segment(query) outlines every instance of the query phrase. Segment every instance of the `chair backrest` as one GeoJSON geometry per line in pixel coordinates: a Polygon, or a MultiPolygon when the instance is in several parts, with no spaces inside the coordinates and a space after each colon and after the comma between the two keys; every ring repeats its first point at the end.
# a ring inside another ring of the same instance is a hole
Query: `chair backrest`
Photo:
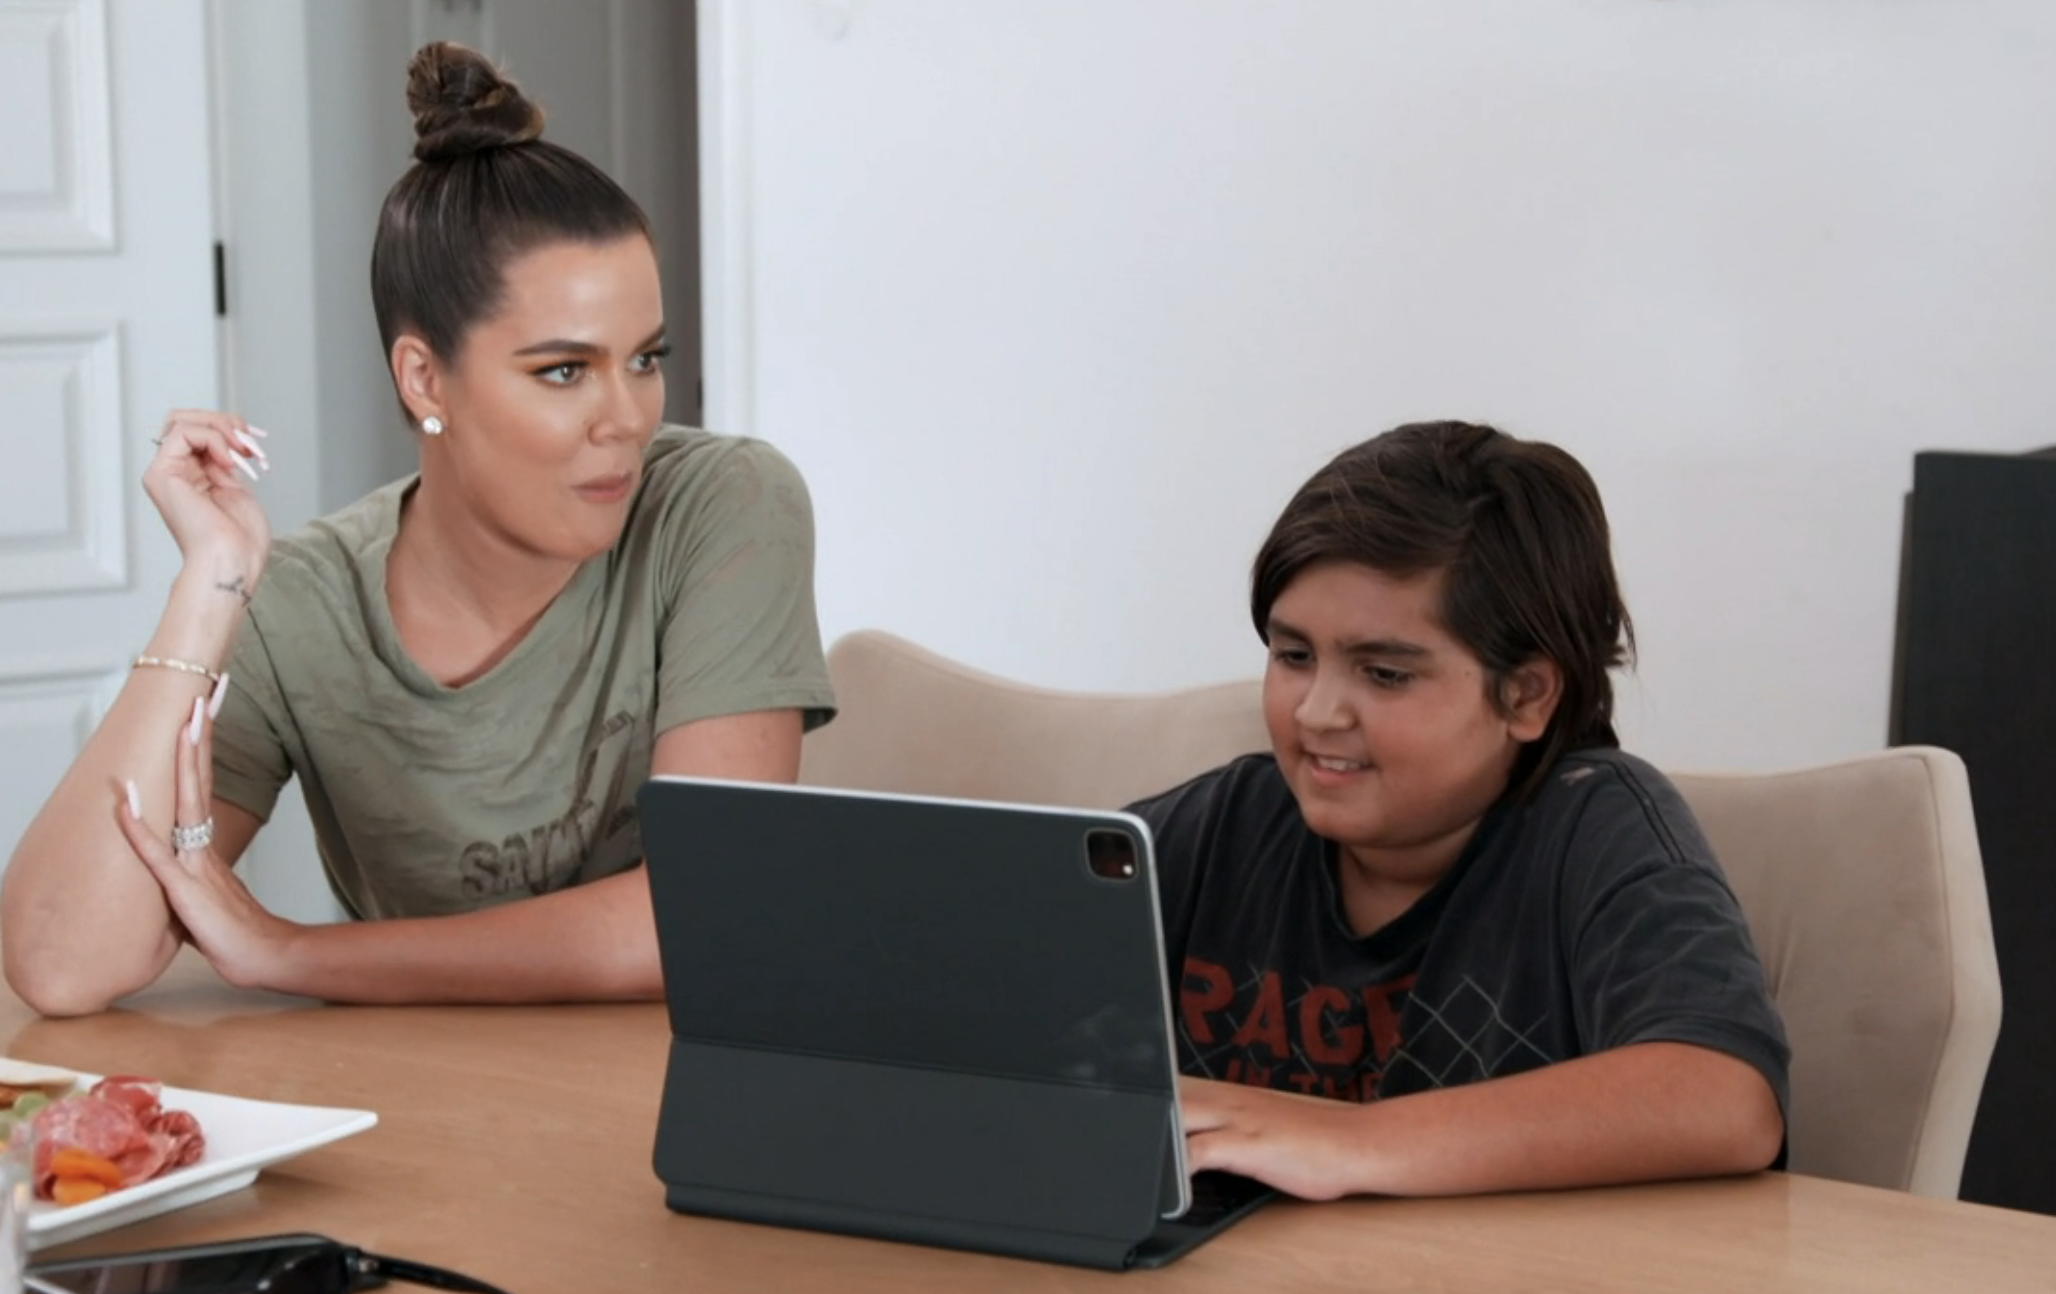
{"type": "Polygon", "coordinates": [[[1242,681],[1149,694],[1105,694],[1041,689],[980,672],[878,630],[851,632],[833,645],[827,659],[840,713],[833,722],[807,736],[803,744],[800,781],[814,785],[1094,808],[1115,808],[1164,789],[1248,752],[1269,749],[1256,682],[1242,681]]]}
{"type": "Polygon", "coordinates": [[[1706,833],[1743,907],[1793,1045],[1788,1166],[1794,1171],[1942,1197],[1957,1196],[1974,1117],[2000,1020],[2000,987],[1985,885],[1965,765],[1951,752],[1929,747],[1899,747],[1828,765],[1775,773],[1672,775],[1706,833]]]}
{"type": "MultiPolygon", "coordinates": [[[[1939,749],[1906,746],[1816,768],[1772,773],[1673,773],[1740,899],[1793,1045],[1789,1164],[1791,1170],[1947,1198],[1957,1194],[1972,1123],[2000,1018],[1998,973],[1967,778],[1960,758],[1939,749]]],[[[828,657],[841,714],[805,739],[800,780],[815,785],[1089,807],[1117,807],[1253,750],[1267,749],[1257,682],[1247,681],[1141,695],[1066,692],[1033,687],[968,668],[886,633],[862,630],[837,641],[828,657]]]]}

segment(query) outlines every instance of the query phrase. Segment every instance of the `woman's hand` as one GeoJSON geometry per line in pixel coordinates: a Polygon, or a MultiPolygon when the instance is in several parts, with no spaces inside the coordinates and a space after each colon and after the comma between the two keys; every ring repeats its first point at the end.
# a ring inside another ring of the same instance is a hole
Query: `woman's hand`
{"type": "Polygon", "coordinates": [[[174,410],[168,417],[143,480],[146,492],[165,521],[190,568],[196,568],[221,587],[246,597],[254,591],[268,551],[271,531],[261,505],[248,488],[270,464],[260,442],[265,433],[232,414],[198,410],[174,410]]]}
{"type": "Polygon", "coordinates": [[[116,816],[127,842],[163,889],[182,938],[196,946],[227,982],[242,987],[270,987],[301,927],[267,911],[212,848],[211,727],[227,682],[223,680],[211,700],[196,699],[189,720],[177,735],[175,828],[171,842],[155,835],[143,818],[134,782],[128,783],[116,816]]]}
{"type": "Polygon", "coordinates": [[[1363,1127],[1368,1106],[1225,1082],[1181,1076],[1178,1081],[1181,1119],[1185,1132],[1188,1166],[1193,1170],[1220,1169],[1256,1179],[1303,1199],[1326,1200],[1360,1191],[1363,1127]]]}

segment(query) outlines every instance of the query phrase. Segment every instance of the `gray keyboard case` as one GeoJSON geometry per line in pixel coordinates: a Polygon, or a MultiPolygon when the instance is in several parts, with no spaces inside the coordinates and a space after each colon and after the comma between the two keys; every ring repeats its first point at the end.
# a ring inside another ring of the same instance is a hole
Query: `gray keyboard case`
{"type": "Polygon", "coordinates": [[[638,797],[673,1034],[653,1161],[674,1210],[1112,1268],[1159,1264],[1206,1238],[1213,1228],[1159,1226],[1183,1198],[1168,1007],[1147,827],[1129,815],[657,778],[638,797]],[[1117,831],[1129,837],[1139,867],[1131,880],[1106,880],[1088,867],[1086,832],[1117,831]]]}

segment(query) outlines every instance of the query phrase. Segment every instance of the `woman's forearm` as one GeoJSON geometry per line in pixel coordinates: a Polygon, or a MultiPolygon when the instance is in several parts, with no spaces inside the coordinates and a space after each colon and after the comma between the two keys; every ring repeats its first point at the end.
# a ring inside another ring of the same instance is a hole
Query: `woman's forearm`
{"type": "MultiPolygon", "coordinates": [[[[167,834],[173,825],[175,743],[196,698],[208,697],[213,683],[206,676],[168,667],[134,667],[108,711],[18,842],[0,888],[0,945],[8,981],[25,1002],[46,1014],[77,1014],[101,1009],[114,999],[149,984],[179,947],[161,889],[126,844],[115,819],[129,781],[133,781],[150,828],[167,834]]],[[[218,669],[226,659],[242,614],[242,593],[217,587],[205,573],[188,571],[180,577],[143,655],[218,669]]]]}
{"type": "Polygon", "coordinates": [[[365,1004],[442,1003],[518,1003],[657,999],[663,988],[646,876],[637,870],[559,892],[459,915],[299,927],[251,976],[252,986],[332,1001],[365,1004]]]}

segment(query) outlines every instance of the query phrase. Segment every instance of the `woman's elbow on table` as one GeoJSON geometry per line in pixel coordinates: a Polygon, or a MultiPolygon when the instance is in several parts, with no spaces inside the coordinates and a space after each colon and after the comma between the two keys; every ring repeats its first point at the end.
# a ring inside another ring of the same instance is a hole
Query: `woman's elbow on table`
{"type": "Polygon", "coordinates": [[[90,936],[81,940],[85,951],[52,948],[43,940],[20,937],[17,920],[0,921],[0,968],[10,989],[27,1006],[44,1017],[83,1016],[106,1010],[122,997],[148,986],[161,972],[178,947],[172,942],[156,958],[128,958],[107,956],[107,949],[94,947],[90,936]]]}
{"type": "Polygon", "coordinates": [[[65,974],[63,969],[43,966],[16,954],[10,946],[3,957],[5,976],[9,989],[37,1014],[47,1017],[81,1016],[102,1011],[112,1004],[114,997],[102,987],[85,982],[84,977],[65,974]]]}

